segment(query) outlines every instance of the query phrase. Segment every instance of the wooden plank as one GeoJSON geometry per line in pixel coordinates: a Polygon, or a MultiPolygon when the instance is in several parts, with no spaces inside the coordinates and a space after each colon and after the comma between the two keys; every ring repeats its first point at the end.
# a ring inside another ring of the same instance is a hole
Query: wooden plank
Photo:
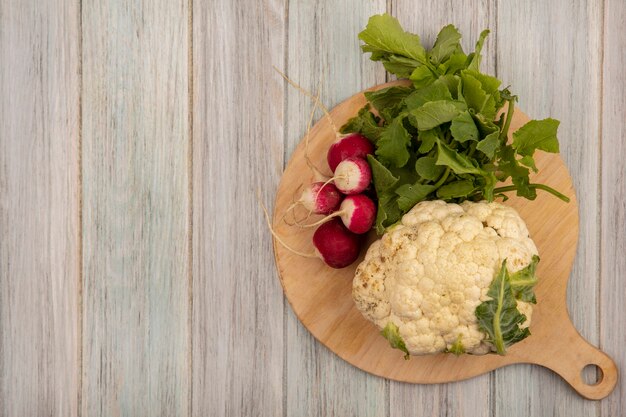
{"type": "Polygon", "coordinates": [[[600,346],[615,359],[621,373],[616,389],[610,397],[601,403],[601,415],[605,417],[626,415],[626,353],[623,346],[626,342],[624,334],[626,311],[624,303],[626,296],[626,288],[624,281],[626,274],[626,239],[624,235],[626,228],[626,166],[623,162],[626,158],[626,145],[624,141],[626,134],[626,81],[624,77],[624,69],[626,65],[626,35],[624,31],[624,23],[626,19],[626,5],[623,1],[607,0],[604,7],[604,31],[602,99],[602,177],[602,202],[601,207],[602,223],[600,245],[601,278],[600,291],[600,346]]]}
{"type": "MultiPolygon", "coordinates": [[[[454,24],[464,36],[462,44],[465,50],[473,50],[476,40],[483,29],[487,28],[493,31],[485,44],[481,69],[491,73],[495,71],[495,43],[496,33],[494,0],[483,0],[478,2],[469,0],[459,1],[449,1],[429,0],[418,5],[412,0],[392,0],[391,9],[393,15],[397,17],[405,28],[418,34],[426,47],[432,46],[440,29],[448,23],[454,24]]],[[[465,381],[449,384],[421,386],[392,382],[390,386],[390,416],[399,416],[422,415],[422,410],[429,410],[430,415],[458,415],[487,416],[491,414],[490,406],[493,394],[490,388],[492,376],[488,374],[465,381]]]]}
{"type": "Polygon", "coordinates": [[[256,197],[257,190],[261,189],[262,199],[267,202],[272,200],[282,170],[283,158],[283,83],[271,65],[281,66],[284,60],[284,2],[279,0],[260,2],[235,2],[227,0],[216,0],[209,2],[194,2],[193,23],[193,326],[193,415],[280,416],[283,412],[283,299],[272,256],[271,239],[256,197]]]}
{"type": "MultiPolygon", "coordinates": [[[[299,1],[289,1],[287,62],[284,71],[294,80],[310,91],[316,91],[321,77],[322,101],[330,108],[362,89],[385,81],[384,69],[361,54],[357,35],[365,26],[370,15],[384,12],[386,7],[385,0],[336,2],[325,0],[317,2],[299,1]]],[[[286,373],[285,377],[286,415],[303,416],[381,416],[387,414],[388,392],[388,381],[365,373],[349,365],[316,341],[300,323],[287,303],[286,308],[286,373]]],[[[288,156],[304,136],[312,102],[296,90],[288,86],[286,102],[286,151],[288,156]]],[[[303,172],[302,181],[307,182],[313,177],[303,172]]]]}
{"type": "Polygon", "coordinates": [[[83,229],[84,260],[82,414],[91,416],[124,415],[187,416],[190,404],[189,245],[189,157],[188,1],[138,2],[124,0],[115,2],[86,1],[82,5],[83,52],[83,229]]]}
{"type": "MultiPolygon", "coordinates": [[[[569,284],[568,301],[569,311],[574,324],[583,336],[593,344],[598,345],[598,319],[599,223],[598,178],[599,166],[600,68],[601,9],[593,1],[572,3],[564,0],[545,2],[499,0],[498,5],[497,74],[520,98],[519,106],[533,118],[553,117],[560,120],[559,136],[561,144],[561,153],[570,170],[578,197],[580,222],[580,234],[577,254],[569,284]]],[[[506,368],[496,372],[496,389],[495,410],[497,416],[540,415],[549,410],[556,415],[597,415],[597,405],[580,397],[556,375],[544,369],[525,365],[506,368]]]]}
{"type": "Polygon", "coordinates": [[[79,229],[79,6],[77,1],[50,2],[28,1],[15,2],[2,0],[0,4],[0,416],[76,416],[78,411],[79,359],[78,299],[80,238],[79,229]]]}

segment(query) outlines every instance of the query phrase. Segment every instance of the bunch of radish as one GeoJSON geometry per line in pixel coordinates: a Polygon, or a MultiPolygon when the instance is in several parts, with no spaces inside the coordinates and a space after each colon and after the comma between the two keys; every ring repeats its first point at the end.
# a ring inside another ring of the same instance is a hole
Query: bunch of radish
{"type": "Polygon", "coordinates": [[[329,147],[327,158],[328,164],[334,175],[328,180],[314,182],[304,189],[299,199],[287,211],[293,210],[296,206],[301,205],[311,214],[326,215],[326,217],[312,223],[295,222],[300,227],[317,227],[313,237],[313,244],[315,248],[315,254],[306,254],[293,250],[277,237],[280,242],[291,251],[302,256],[315,256],[320,258],[329,266],[335,268],[347,267],[358,258],[363,240],[361,236],[371,229],[376,217],[376,204],[364,192],[369,188],[372,178],[371,168],[365,158],[374,152],[374,148],[367,138],[359,134],[351,134],[341,137],[329,147]]]}
{"type": "Polygon", "coordinates": [[[321,258],[329,267],[342,268],[349,266],[358,258],[363,241],[363,237],[373,226],[376,216],[376,204],[366,193],[371,190],[372,173],[366,157],[374,152],[374,146],[365,136],[355,133],[344,135],[340,134],[328,110],[319,99],[319,90],[316,96],[296,83],[275,67],[276,71],[291,85],[313,101],[314,105],[309,117],[305,139],[304,159],[311,170],[318,176],[326,177],[313,163],[308,156],[309,135],[315,112],[318,107],[323,111],[338,139],[330,146],[327,155],[328,165],[333,174],[331,178],[313,182],[304,189],[299,199],[290,206],[283,215],[283,221],[290,211],[294,219],[293,225],[300,227],[317,227],[312,239],[315,249],[315,253],[306,253],[295,250],[285,243],[272,227],[267,211],[261,203],[269,229],[278,242],[290,251],[300,256],[321,258]],[[304,207],[308,213],[305,219],[298,221],[293,211],[298,206],[304,207]],[[313,214],[326,216],[314,223],[302,223],[313,214]]]}

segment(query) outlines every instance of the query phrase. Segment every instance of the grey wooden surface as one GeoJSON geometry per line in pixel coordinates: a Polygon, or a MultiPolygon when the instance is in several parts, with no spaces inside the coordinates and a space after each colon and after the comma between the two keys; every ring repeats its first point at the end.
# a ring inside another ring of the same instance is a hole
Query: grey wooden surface
{"type": "Polygon", "coordinates": [[[331,0],[199,1],[0,0],[0,417],[9,416],[473,416],[626,416],[626,392],[624,376],[611,396],[599,402],[583,400],[550,370],[528,365],[511,366],[464,382],[427,386],[403,384],[374,377],[348,365],[312,338],[284,300],[273,262],[270,239],[256,201],[257,188],[270,206],[283,168],[304,132],[311,102],[286,84],[272,68],[276,66],[309,90],[321,90],[322,101],[331,107],[362,89],[388,79],[383,69],[360,54],[356,35],[371,14],[389,11],[431,45],[439,27],[454,22],[465,36],[464,44],[470,48],[482,28],[491,28],[482,68],[494,73],[521,96],[520,105],[530,116],[560,118],[561,150],[573,177],[580,202],[580,241],[568,293],[569,311],[581,334],[611,355],[623,371],[626,364],[626,168],[626,57],[626,5],[622,0],[576,1],[483,0],[479,1],[331,0]]]}
{"type": "Polygon", "coordinates": [[[80,30],[79,5],[77,1],[68,1],[61,5],[33,2],[0,2],[0,416],[72,416],[77,414],[80,385],[80,265],[81,261],[80,212],[80,30]]]}
{"type": "Polygon", "coordinates": [[[190,229],[189,158],[190,152],[189,101],[188,20],[190,13],[187,2],[164,0],[141,2],[122,0],[115,2],[82,2],[82,88],[81,92],[82,150],[82,312],[80,413],[86,416],[107,416],[113,414],[163,416],[189,416],[191,387],[190,322],[189,300],[190,288],[190,229]]]}

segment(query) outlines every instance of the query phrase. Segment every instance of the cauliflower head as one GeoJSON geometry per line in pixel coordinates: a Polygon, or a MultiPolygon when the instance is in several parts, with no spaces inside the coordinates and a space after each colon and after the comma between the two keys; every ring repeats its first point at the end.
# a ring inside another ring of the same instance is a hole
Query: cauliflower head
{"type": "Polygon", "coordinates": [[[534,274],[538,252],[525,223],[514,209],[496,202],[464,202],[459,205],[438,200],[420,202],[403,216],[400,223],[394,226],[370,246],[364,259],[357,268],[353,283],[353,299],[364,317],[376,324],[390,341],[387,333],[393,333],[401,349],[408,354],[417,355],[444,352],[484,354],[496,349],[494,338],[477,319],[476,307],[488,309],[495,298],[488,294],[491,285],[499,274],[506,273],[507,288],[515,295],[509,302],[510,314],[516,314],[511,332],[516,332],[517,336],[511,336],[513,343],[528,335],[534,297],[532,287],[536,281],[534,274]],[[512,286],[513,276],[522,286],[512,286]]]}

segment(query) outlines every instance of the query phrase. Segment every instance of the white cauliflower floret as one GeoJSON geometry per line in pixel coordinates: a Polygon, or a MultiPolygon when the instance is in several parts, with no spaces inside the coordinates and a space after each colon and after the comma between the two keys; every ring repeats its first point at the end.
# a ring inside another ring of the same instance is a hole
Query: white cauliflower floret
{"type": "MultiPolygon", "coordinates": [[[[418,355],[447,351],[460,344],[466,353],[483,354],[493,349],[486,333],[478,328],[475,308],[491,298],[487,293],[505,258],[508,272],[514,273],[528,267],[538,253],[524,222],[513,208],[494,202],[465,202],[460,205],[436,201],[426,201],[418,204],[404,215],[400,223],[371,245],[363,262],[358,266],[353,283],[353,297],[357,307],[365,317],[382,329],[390,323],[395,325],[410,354],[418,355]]],[[[519,328],[529,327],[533,304],[518,300],[517,309],[528,318],[519,328]]]]}

